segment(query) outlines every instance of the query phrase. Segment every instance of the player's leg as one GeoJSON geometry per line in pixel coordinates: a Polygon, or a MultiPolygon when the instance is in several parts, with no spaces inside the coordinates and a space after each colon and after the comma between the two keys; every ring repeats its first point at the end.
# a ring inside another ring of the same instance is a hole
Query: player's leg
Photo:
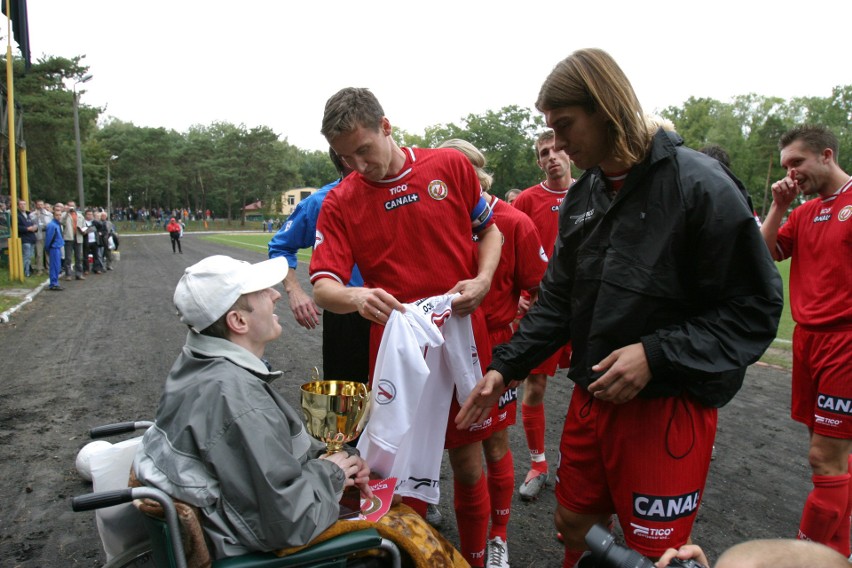
{"type": "Polygon", "coordinates": [[[483,441],[487,470],[487,480],[490,503],[490,513],[491,525],[488,535],[487,568],[509,566],[508,560],[507,529],[511,511],[511,504],[514,487],[514,467],[513,458],[509,445],[508,429],[504,428],[495,432],[488,438],[483,441]]]}
{"type": "Polygon", "coordinates": [[[833,546],[839,552],[848,556],[846,552],[849,548],[849,519],[846,512],[850,497],[849,492],[850,481],[849,464],[849,454],[852,449],[852,441],[825,436],[814,432],[811,437],[809,459],[812,470],[813,489],[806,500],[799,529],[799,538],[833,546]],[[839,534],[841,525],[845,526],[844,536],[839,534]]]}
{"type": "Polygon", "coordinates": [[[460,549],[466,560],[475,567],[484,565],[485,547],[489,516],[490,502],[486,478],[483,474],[482,453],[482,442],[475,442],[448,449],[450,463],[453,473],[454,495],[454,505],[459,533],[460,549]]]}
{"type": "Polygon", "coordinates": [[[543,403],[547,381],[547,375],[543,373],[536,373],[528,376],[524,382],[522,408],[522,419],[531,461],[530,469],[519,491],[522,499],[527,500],[535,499],[548,479],[548,466],[545,451],[545,408],[543,403]]]}
{"type": "Polygon", "coordinates": [[[850,487],[849,454],[852,449],[852,409],[849,402],[852,397],[852,387],[848,380],[848,369],[852,359],[852,331],[815,332],[798,328],[794,331],[793,418],[806,424],[811,430],[809,456],[812,473],[813,489],[805,502],[798,537],[828,545],[847,557],[850,549],[850,487]]]}
{"type": "Polygon", "coordinates": [[[562,568],[573,568],[577,563],[587,548],[584,539],[585,535],[594,524],[600,524],[606,527],[610,520],[610,514],[580,514],[570,511],[559,503],[554,516],[556,527],[563,536],[565,548],[562,568]]]}

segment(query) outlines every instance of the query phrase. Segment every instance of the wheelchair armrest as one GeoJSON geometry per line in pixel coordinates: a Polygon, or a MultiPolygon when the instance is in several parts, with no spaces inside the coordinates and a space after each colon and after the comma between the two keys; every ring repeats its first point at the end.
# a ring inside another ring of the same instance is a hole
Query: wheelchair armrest
{"type": "Polygon", "coordinates": [[[130,421],[128,422],[117,423],[104,425],[92,428],[89,432],[91,438],[96,439],[120,434],[133,432],[139,429],[147,429],[155,423],[151,421],[130,421]]]}
{"type": "Polygon", "coordinates": [[[218,560],[213,563],[213,568],[283,568],[332,561],[336,558],[345,559],[348,555],[358,552],[372,550],[382,547],[382,538],[375,529],[370,528],[341,535],[284,557],[279,557],[272,553],[253,553],[242,556],[218,560]]]}

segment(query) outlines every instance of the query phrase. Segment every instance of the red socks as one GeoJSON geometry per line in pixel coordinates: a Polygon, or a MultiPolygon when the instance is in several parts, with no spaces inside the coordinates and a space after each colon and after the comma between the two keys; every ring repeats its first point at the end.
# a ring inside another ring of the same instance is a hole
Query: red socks
{"type": "Polygon", "coordinates": [[[486,477],[483,473],[475,485],[469,486],[463,485],[454,479],[454,505],[459,535],[461,553],[471,566],[483,566],[485,559],[486,534],[488,529],[490,502],[486,477]]]}
{"type": "Polygon", "coordinates": [[[548,469],[545,457],[545,443],[544,439],[545,431],[545,421],[544,404],[531,406],[522,403],[522,419],[532,463],[532,469],[546,473],[548,469]]]}
{"type": "MultiPolygon", "coordinates": [[[[852,548],[850,545],[850,528],[852,528],[852,522],[849,517],[852,516],[852,475],[850,475],[849,490],[845,511],[842,517],[835,533],[827,543],[829,547],[837,551],[845,557],[849,557],[852,552],[852,548]]],[[[849,470],[852,474],[852,454],[848,457],[849,470]]]]}
{"type": "MultiPolygon", "coordinates": [[[[836,535],[848,509],[850,494],[850,473],[837,476],[826,476],[812,475],[812,481],[814,486],[805,503],[799,530],[798,539],[809,540],[828,545],[836,535]]],[[[847,527],[845,538],[847,549],[849,540],[849,532],[847,527]]]]}
{"type": "Polygon", "coordinates": [[[564,558],[562,566],[564,568],[574,568],[577,563],[585,552],[584,550],[575,550],[565,547],[564,552],[564,558]]]}
{"type": "Polygon", "coordinates": [[[487,480],[491,511],[491,527],[488,538],[492,539],[499,535],[503,541],[507,541],[507,527],[510,516],[511,504],[514,487],[514,469],[512,452],[508,451],[503,458],[495,462],[487,462],[487,480]]]}

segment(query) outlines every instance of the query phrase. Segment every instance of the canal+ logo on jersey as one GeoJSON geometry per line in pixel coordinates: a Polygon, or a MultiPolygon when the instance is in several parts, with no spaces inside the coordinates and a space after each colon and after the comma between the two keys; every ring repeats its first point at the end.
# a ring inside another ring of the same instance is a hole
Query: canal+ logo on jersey
{"type": "Polygon", "coordinates": [[[375,388],[375,393],[374,398],[375,402],[381,405],[391,404],[395,398],[396,392],[396,388],[394,384],[387,380],[381,380],[375,388]]]}
{"type": "Polygon", "coordinates": [[[427,189],[429,196],[438,201],[442,200],[446,198],[448,194],[448,188],[445,182],[441,180],[433,180],[428,184],[427,189]]]}
{"type": "Polygon", "coordinates": [[[633,493],[634,515],[639,518],[652,521],[669,521],[688,516],[697,510],[700,499],[700,491],[698,490],[686,494],[674,496],[658,496],[633,493]]]}
{"type": "Polygon", "coordinates": [[[832,396],[820,393],[817,398],[817,407],[822,410],[829,411],[837,414],[852,415],[852,399],[832,396]]]}

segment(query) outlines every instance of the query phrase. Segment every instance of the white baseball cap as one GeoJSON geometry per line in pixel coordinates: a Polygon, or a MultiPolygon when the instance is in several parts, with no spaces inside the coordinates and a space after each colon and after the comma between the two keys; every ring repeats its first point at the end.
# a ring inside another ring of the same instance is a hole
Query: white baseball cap
{"type": "Polygon", "coordinates": [[[287,258],[279,257],[253,264],[222,255],[213,255],[187,268],[176,288],[173,299],[180,316],[180,320],[197,332],[204,330],[219,319],[231,308],[241,295],[265,289],[282,282],[288,271],[287,258]]]}

